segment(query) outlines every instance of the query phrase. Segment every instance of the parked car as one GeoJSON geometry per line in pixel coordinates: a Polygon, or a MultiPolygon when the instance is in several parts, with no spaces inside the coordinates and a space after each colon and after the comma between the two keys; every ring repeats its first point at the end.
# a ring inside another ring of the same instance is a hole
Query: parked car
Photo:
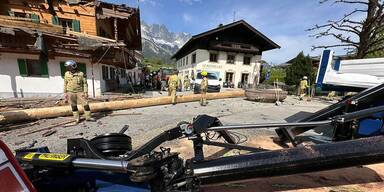
{"type": "MultiPolygon", "coordinates": [[[[216,73],[208,72],[207,76],[208,80],[208,92],[220,92],[221,87],[221,83],[222,79],[218,77],[216,73]]],[[[194,88],[194,92],[195,94],[200,93],[200,87],[202,80],[202,76],[199,72],[195,80],[194,88]]]]}

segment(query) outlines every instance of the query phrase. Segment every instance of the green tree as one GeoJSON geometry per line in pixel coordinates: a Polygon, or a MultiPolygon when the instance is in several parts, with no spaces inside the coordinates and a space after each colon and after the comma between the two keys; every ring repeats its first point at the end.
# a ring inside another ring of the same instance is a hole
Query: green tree
{"type": "Polygon", "coordinates": [[[144,65],[148,67],[150,71],[156,71],[163,67],[168,68],[176,68],[174,64],[164,63],[161,59],[151,58],[144,58],[143,63],[144,65]]]}
{"type": "Polygon", "coordinates": [[[275,67],[264,67],[262,71],[262,79],[264,80],[260,82],[262,83],[269,84],[273,84],[274,81],[283,82],[284,84],[285,78],[286,77],[285,70],[283,68],[275,67]],[[270,74],[270,76],[269,80],[265,80],[266,74],[269,70],[270,74]]]}
{"type": "Polygon", "coordinates": [[[292,64],[287,67],[286,72],[285,83],[288,85],[298,85],[300,81],[303,76],[307,76],[308,77],[310,82],[313,83],[314,81],[313,69],[312,62],[311,58],[308,56],[304,56],[304,52],[300,52],[297,56],[293,61],[292,64]]]}
{"type": "MultiPolygon", "coordinates": [[[[377,58],[384,57],[384,50],[379,50],[374,52],[373,52],[367,55],[366,58],[377,58]]],[[[381,37],[384,39],[384,33],[382,33],[378,36],[381,37]]],[[[377,47],[382,46],[381,44],[379,45],[377,45],[373,48],[379,48],[377,47]]]]}

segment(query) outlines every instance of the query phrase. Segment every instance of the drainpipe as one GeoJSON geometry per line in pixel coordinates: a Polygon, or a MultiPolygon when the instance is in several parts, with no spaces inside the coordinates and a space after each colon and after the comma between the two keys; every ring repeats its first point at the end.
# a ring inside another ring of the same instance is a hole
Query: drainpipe
{"type": "Polygon", "coordinates": [[[95,97],[95,87],[94,83],[95,85],[94,78],[95,80],[94,75],[94,63],[91,59],[91,71],[92,75],[91,73],[92,77],[92,95],[94,99],[95,97]]]}

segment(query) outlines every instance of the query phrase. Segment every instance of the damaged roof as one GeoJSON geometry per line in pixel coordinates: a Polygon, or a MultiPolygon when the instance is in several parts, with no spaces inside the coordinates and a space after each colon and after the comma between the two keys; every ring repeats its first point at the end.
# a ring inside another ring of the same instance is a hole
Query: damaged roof
{"type": "Polygon", "coordinates": [[[129,19],[130,17],[138,12],[138,9],[136,8],[129,7],[124,4],[120,5],[99,1],[97,3],[96,1],[97,12],[96,17],[99,19],[114,18],[125,19],[129,19]]]}
{"type": "Polygon", "coordinates": [[[30,19],[10,17],[8,16],[0,16],[0,33],[7,34],[15,35],[15,31],[21,30],[32,35],[34,34],[41,33],[50,36],[55,36],[55,37],[79,42],[79,47],[83,50],[94,49],[100,47],[109,45],[111,46],[122,47],[127,46],[122,42],[102,37],[90,35],[82,33],[70,31],[62,30],[64,29],[60,26],[43,23],[34,23],[30,21],[30,19]]]}

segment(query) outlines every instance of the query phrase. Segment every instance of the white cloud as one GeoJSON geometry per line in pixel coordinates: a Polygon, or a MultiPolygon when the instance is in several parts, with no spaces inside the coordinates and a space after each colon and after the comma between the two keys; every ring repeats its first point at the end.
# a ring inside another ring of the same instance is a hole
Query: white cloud
{"type": "Polygon", "coordinates": [[[183,20],[186,22],[191,22],[192,20],[192,16],[186,13],[184,13],[183,16],[183,20]]]}
{"type": "Polygon", "coordinates": [[[139,2],[146,3],[150,4],[152,6],[156,6],[157,4],[157,2],[153,0],[139,0],[139,2]]]}
{"type": "Polygon", "coordinates": [[[190,4],[188,5],[193,5],[191,4],[202,2],[202,0],[179,0],[180,2],[190,4]]]}

